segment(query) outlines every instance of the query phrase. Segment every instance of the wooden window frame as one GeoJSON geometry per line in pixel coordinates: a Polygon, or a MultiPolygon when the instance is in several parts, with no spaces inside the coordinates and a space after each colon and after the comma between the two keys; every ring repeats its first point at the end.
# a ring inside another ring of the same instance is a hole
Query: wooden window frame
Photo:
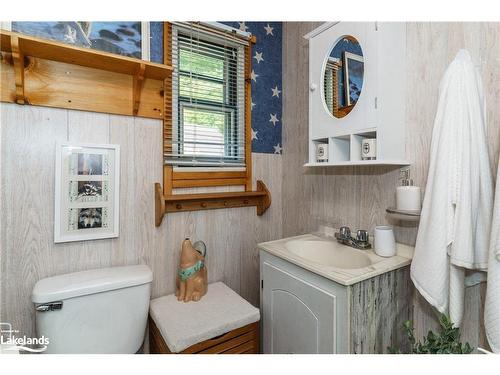
{"type": "MultiPolygon", "coordinates": [[[[245,47],[245,121],[245,169],[241,171],[226,171],[222,169],[219,171],[204,171],[197,167],[195,171],[176,171],[172,165],[164,165],[163,176],[163,194],[166,196],[172,195],[173,189],[180,188],[187,188],[240,185],[245,187],[245,191],[252,191],[252,163],[251,140],[251,57],[252,44],[255,44],[256,40],[255,36],[251,36],[249,45],[245,47]]],[[[172,76],[165,79],[164,90],[164,110],[163,133],[163,153],[171,152],[171,143],[167,141],[171,138],[173,122],[172,117],[173,112],[172,103],[172,76]]],[[[172,23],[168,22],[164,22],[164,64],[171,66],[172,62],[172,23]]]]}

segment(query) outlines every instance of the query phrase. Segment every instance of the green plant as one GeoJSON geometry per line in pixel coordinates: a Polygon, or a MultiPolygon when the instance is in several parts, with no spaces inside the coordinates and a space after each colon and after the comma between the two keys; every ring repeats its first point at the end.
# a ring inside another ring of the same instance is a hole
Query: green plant
{"type": "MultiPolygon", "coordinates": [[[[460,332],[458,327],[455,327],[447,315],[441,314],[439,318],[440,328],[440,332],[439,334],[429,331],[423,342],[417,341],[414,335],[414,329],[411,321],[407,321],[403,324],[403,328],[406,332],[409,341],[411,345],[411,351],[408,353],[419,354],[469,354],[473,350],[469,343],[462,344],[460,340],[460,332]]],[[[390,347],[388,349],[391,354],[400,354],[402,353],[400,349],[390,347]]]]}

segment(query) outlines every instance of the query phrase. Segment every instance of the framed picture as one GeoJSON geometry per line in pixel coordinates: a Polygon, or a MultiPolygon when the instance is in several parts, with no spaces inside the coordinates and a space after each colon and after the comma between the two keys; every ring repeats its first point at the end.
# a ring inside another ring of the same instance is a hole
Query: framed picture
{"type": "Polygon", "coordinates": [[[8,30],[37,37],[54,40],[82,47],[85,47],[149,61],[150,59],[150,33],[149,22],[132,22],[128,21],[110,22],[95,22],[72,21],[68,22],[2,22],[1,27],[8,30]]]}
{"type": "Polygon", "coordinates": [[[55,216],[54,239],[55,243],[75,241],[100,239],[118,237],[119,233],[119,184],[120,154],[119,145],[103,144],[78,144],[58,143],[56,152],[55,195],[55,216]]]}
{"type": "Polygon", "coordinates": [[[361,90],[363,84],[364,62],[363,56],[358,55],[350,52],[344,52],[343,58],[344,72],[344,76],[345,80],[344,82],[346,105],[349,106],[355,104],[359,98],[361,90]]]}

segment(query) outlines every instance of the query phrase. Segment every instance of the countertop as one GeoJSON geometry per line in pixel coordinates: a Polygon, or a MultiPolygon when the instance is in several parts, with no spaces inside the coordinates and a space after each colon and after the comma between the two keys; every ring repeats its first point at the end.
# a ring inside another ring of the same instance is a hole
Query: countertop
{"type": "Polygon", "coordinates": [[[375,254],[374,249],[362,250],[351,249],[353,251],[361,251],[368,256],[373,263],[369,266],[360,268],[343,269],[321,264],[296,255],[289,251],[286,247],[286,242],[293,240],[315,240],[330,241],[337,246],[348,246],[338,243],[334,238],[322,236],[315,234],[307,234],[258,244],[258,248],[271,254],[333,281],[346,286],[355,284],[361,281],[401,268],[410,264],[413,256],[414,247],[398,243],[396,243],[396,248],[397,254],[392,257],[381,257],[375,254]]]}

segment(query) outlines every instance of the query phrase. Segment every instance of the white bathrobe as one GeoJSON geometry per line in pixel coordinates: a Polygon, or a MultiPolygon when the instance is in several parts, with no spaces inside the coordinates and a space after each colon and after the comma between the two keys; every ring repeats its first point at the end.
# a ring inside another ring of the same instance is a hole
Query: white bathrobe
{"type": "Polygon", "coordinates": [[[487,147],[485,125],[485,109],[482,82],[468,52],[461,49],[446,71],[440,83],[438,107],[433,129],[429,171],[421,217],[411,269],[411,277],[415,286],[428,302],[442,313],[448,313],[455,324],[460,325],[463,317],[465,286],[465,269],[486,270],[488,262],[488,247],[492,213],[493,195],[492,179],[487,147]]]}
{"type": "Polygon", "coordinates": [[[499,161],[497,176],[494,211],[493,212],[493,220],[491,232],[489,264],[488,266],[487,289],[485,308],[485,315],[484,313],[486,335],[491,348],[496,353],[500,353],[500,163],[499,161]]]}

